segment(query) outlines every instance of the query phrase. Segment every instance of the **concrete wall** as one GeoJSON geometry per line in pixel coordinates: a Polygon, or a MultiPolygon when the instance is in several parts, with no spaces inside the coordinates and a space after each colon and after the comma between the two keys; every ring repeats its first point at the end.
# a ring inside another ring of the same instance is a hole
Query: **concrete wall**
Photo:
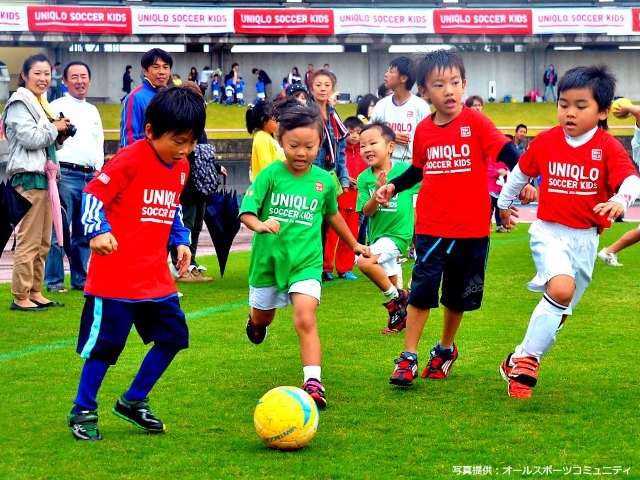
{"type": "MultiPolygon", "coordinates": [[[[544,90],[542,76],[548,64],[553,63],[560,75],[571,67],[584,64],[604,63],[609,65],[618,78],[618,94],[636,100],[640,100],[640,84],[638,80],[638,53],[632,50],[582,51],[558,51],[528,47],[523,52],[463,53],[468,81],[467,94],[480,94],[486,100],[489,92],[489,81],[495,81],[497,86],[497,100],[501,101],[506,94],[520,101],[534,87],[544,90]]],[[[297,66],[302,75],[309,62],[319,67],[328,62],[338,79],[338,92],[349,93],[354,103],[358,95],[376,91],[391,59],[400,55],[392,55],[384,51],[371,51],[366,53],[317,54],[226,54],[222,57],[218,54],[192,53],[174,54],[174,72],[186,79],[191,66],[196,66],[200,72],[204,66],[221,67],[226,74],[233,62],[240,63],[240,72],[247,84],[245,98],[251,102],[255,96],[255,77],[250,73],[253,67],[265,69],[272,79],[274,96],[278,91],[282,78],[288,74],[293,66],[297,66]]],[[[137,86],[140,82],[139,53],[71,53],[67,51],[58,51],[62,64],[72,60],[83,60],[89,64],[93,73],[91,93],[94,99],[116,104],[121,96],[121,81],[125,66],[129,64],[134,65],[133,77],[137,86]]],[[[50,52],[50,57],[55,59],[55,52],[50,52]]]]}

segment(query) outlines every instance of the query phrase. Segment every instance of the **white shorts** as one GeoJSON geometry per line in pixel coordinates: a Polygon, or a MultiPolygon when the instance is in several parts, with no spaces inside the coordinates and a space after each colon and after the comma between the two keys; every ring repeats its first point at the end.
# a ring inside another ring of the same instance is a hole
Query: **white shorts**
{"type": "Polygon", "coordinates": [[[384,237],[377,240],[374,244],[370,245],[370,251],[372,255],[379,255],[377,263],[382,266],[386,274],[390,277],[396,275],[398,271],[397,259],[401,253],[394,241],[386,237],[384,237]]]}
{"type": "Polygon", "coordinates": [[[559,275],[567,275],[575,279],[575,292],[569,307],[565,312],[568,316],[578,303],[592,279],[593,270],[598,248],[599,236],[595,227],[590,229],[577,229],[554,223],[537,220],[530,225],[529,232],[531,236],[530,245],[537,274],[526,286],[531,290],[537,292],[545,292],[547,282],[552,278],[559,275]]]}
{"type": "Polygon", "coordinates": [[[278,291],[276,286],[262,287],[256,287],[250,286],[249,297],[249,305],[254,308],[261,310],[269,310],[286,307],[291,304],[291,293],[297,293],[304,294],[315,298],[319,305],[321,294],[321,284],[316,280],[311,279],[293,283],[290,287],[288,292],[282,292],[278,291]]]}

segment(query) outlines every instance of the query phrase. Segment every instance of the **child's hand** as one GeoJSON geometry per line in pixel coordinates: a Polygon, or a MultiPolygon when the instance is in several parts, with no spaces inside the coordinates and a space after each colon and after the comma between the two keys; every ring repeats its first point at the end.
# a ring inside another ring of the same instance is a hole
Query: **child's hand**
{"type": "Polygon", "coordinates": [[[624,214],[624,206],[620,203],[613,201],[606,202],[597,204],[594,208],[594,212],[602,216],[603,215],[608,214],[607,219],[611,222],[615,221],[615,219],[624,214]]]}
{"type": "Polygon", "coordinates": [[[353,250],[355,254],[360,255],[361,255],[366,258],[372,257],[371,256],[369,246],[364,245],[357,243],[353,250]]]}
{"type": "Polygon", "coordinates": [[[498,168],[498,175],[501,176],[506,175],[504,174],[508,173],[508,170],[504,168],[500,168],[499,170],[498,168]]]}
{"type": "Polygon", "coordinates": [[[102,256],[110,254],[117,250],[118,246],[118,243],[114,236],[109,232],[98,235],[90,239],[90,246],[91,250],[97,254],[102,256]]]}
{"type": "Polygon", "coordinates": [[[180,245],[176,247],[177,255],[177,260],[176,267],[178,271],[180,276],[184,275],[187,271],[190,264],[191,258],[191,253],[190,249],[188,245],[180,245]]]}
{"type": "Polygon", "coordinates": [[[528,184],[520,191],[519,198],[520,202],[524,205],[528,204],[537,200],[537,193],[538,195],[537,189],[533,186],[528,184]]]}
{"type": "Polygon", "coordinates": [[[395,191],[395,186],[391,184],[387,184],[378,188],[375,194],[375,200],[380,204],[386,207],[389,201],[393,196],[395,191]]]}
{"type": "Polygon", "coordinates": [[[280,223],[274,219],[270,218],[265,221],[258,223],[255,227],[254,231],[258,233],[272,233],[278,235],[280,231],[280,223]]]}
{"type": "Polygon", "coordinates": [[[383,171],[381,171],[378,176],[376,182],[375,189],[378,190],[383,186],[387,184],[387,172],[383,171]]]}
{"type": "Polygon", "coordinates": [[[355,178],[349,177],[349,188],[354,189],[358,188],[357,187],[357,179],[355,178]]]}
{"type": "Polygon", "coordinates": [[[500,209],[500,215],[503,226],[508,229],[517,228],[517,223],[515,219],[519,217],[519,212],[518,208],[512,205],[509,209],[500,209]]]}

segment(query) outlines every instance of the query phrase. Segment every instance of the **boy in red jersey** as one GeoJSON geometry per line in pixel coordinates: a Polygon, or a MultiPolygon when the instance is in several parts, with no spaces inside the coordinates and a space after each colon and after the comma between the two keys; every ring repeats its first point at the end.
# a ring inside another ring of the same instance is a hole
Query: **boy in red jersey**
{"type": "Polygon", "coordinates": [[[117,416],[150,433],[162,433],[165,427],[148,406],[148,394],[180,350],[188,347],[189,339],[185,317],[180,307],[175,284],[167,267],[167,245],[176,246],[180,274],[184,274],[190,263],[190,231],[183,225],[181,209],[178,200],[189,174],[188,156],[203,133],[206,113],[202,97],[188,87],[172,87],[161,91],[151,99],[145,113],[145,137],[122,149],[106,164],[99,175],[84,188],[82,223],[92,251],[85,290],[86,300],[81,319],[77,351],[85,360],[74,405],[68,415],[67,424],[75,439],[89,441],[102,439],[97,427],[97,394],[109,366],[115,364],[125,344],[132,325],[146,344],[154,341],[130,387],[117,401],[112,411],[117,416]]]}
{"type": "Polygon", "coordinates": [[[560,125],[538,135],[532,142],[511,173],[498,201],[504,225],[511,223],[510,206],[522,185],[538,175],[542,176],[537,214],[538,218],[530,227],[532,253],[537,275],[527,286],[530,290],[545,293],[532,313],[524,339],[500,366],[501,375],[508,383],[508,396],[519,398],[529,398],[537,381],[540,360],[554,344],[558,332],[579,301],[591,280],[598,247],[599,234],[624,212],[640,193],[640,179],[626,151],[618,141],[605,131],[611,101],[615,92],[615,79],[606,66],[581,66],[569,70],[558,83],[558,120],[560,125]]]}
{"type": "Polygon", "coordinates": [[[417,80],[422,94],[435,108],[435,112],[417,125],[415,133],[412,165],[401,175],[376,192],[376,200],[384,205],[396,194],[422,181],[416,204],[416,261],[412,275],[412,288],[408,301],[405,348],[396,362],[396,367],[389,381],[397,386],[411,386],[418,373],[417,347],[431,309],[438,307],[438,291],[442,281],[442,295],[440,300],[444,307],[443,331],[439,342],[430,350],[430,359],[422,374],[425,378],[442,379],[447,377],[458,353],[454,340],[464,312],[478,309],[481,304],[491,225],[487,218],[490,205],[487,181],[488,169],[487,158],[492,157],[512,168],[517,163],[518,155],[513,143],[482,113],[464,106],[462,100],[466,85],[465,68],[461,56],[454,51],[440,50],[425,55],[418,64],[417,80]]]}

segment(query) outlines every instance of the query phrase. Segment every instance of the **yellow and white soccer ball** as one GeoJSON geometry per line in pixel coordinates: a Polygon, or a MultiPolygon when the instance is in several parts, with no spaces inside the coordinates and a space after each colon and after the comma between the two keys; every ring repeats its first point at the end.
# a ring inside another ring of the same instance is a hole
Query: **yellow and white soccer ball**
{"type": "Polygon", "coordinates": [[[257,434],[266,446],[281,450],[295,450],[304,447],[312,440],[316,433],[319,420],[319,414],[318,409],[312,397],[302,389],[290,386],[281,386],[273,389],[264,394],[257,404],[254,413],[254,423],[257,434]]]}
{"type": "Polygon", "coordinates": [[[629,112],[622,112],[620,107],[629,107],[633,105],[631,101],[626,98],[622,97],[617,99],[612,103],[611,108],[611,113],[618,118],[623,119],[629,116],[629,112]]]}

